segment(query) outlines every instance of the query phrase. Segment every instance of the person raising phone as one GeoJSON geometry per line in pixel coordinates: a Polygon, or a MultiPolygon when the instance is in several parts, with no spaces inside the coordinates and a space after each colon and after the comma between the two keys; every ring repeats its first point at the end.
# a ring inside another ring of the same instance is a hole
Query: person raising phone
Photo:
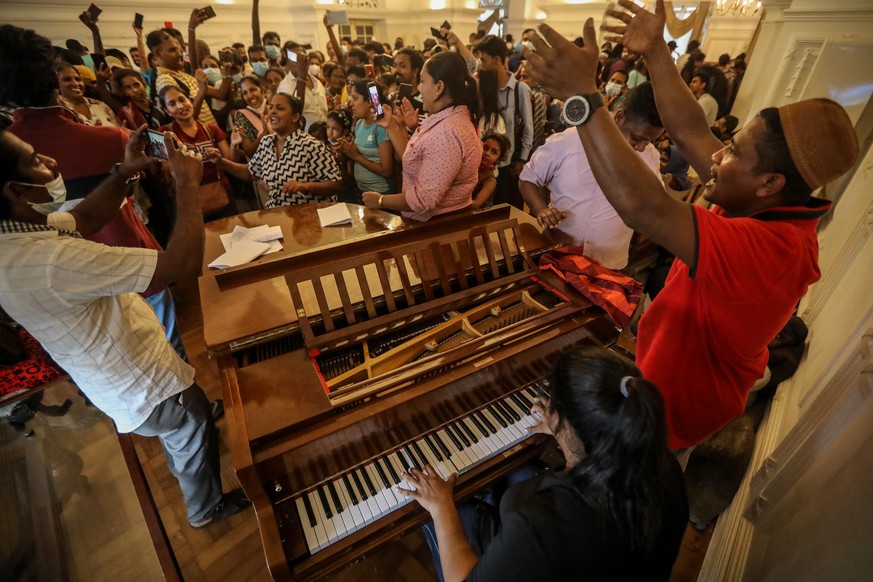
{"type": "MultiPolygon", "coordinates": [[[[383,194],[373,191],[363,192],[362,199],[367,207],[402,211],[404,217],[424,221],[436,215],[468,208],[472,203],[472,193],[478,181],[478,170],[482,157],[482,143],[478,137],[476,127],[479,110],[479,102],[476,81],[470,76],[463,58],[452,52],[442,52],[430,58],[423,67],[419,88],[425,108],[429,114],[410,139],[406,130],[391,113],[389,108],[384,108],[384,117],[376,123],[386,129],[397,154],[403,160],[403,192],[398,194],[383,194]]],[[[402,103],[404,115],[415,119],[417,114],[407,98],[402,103]]]]}

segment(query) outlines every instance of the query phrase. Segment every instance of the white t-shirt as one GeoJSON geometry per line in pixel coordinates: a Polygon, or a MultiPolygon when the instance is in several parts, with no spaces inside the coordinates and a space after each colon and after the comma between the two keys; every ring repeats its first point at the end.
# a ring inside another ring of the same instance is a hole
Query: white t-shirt
{"type": "MultiPolygon", "coordinates": [[[[326,122],[328,111],[325,88],[322,84],[316,77],[309,75],[313,88],[307,87],[305,91],[305,97],[303,115],[306,123],[304,131],[308,131],[311,124],[319,121],[326,122]]],[[[278,86],[277,91],[294,96],[297,86],[297,79],[293,73],[288,73],[278,86]]]]}
{"type": "Polygon", "coordinates": [[[717,119],[718,107],[718,103],[712,96],[704,92],[698,100],[698,102],[701,106],[705,114],[708,126],[712,126],[717,119]]]}
{"type": "MultiPolygon", "coordinates": [[[[540,186],[548,186],[551,193],[550,207],[568,212],[569,216],[559,223],[558,228],[573,237],[575,243],[583,245],[586,256],[611,269],[622,269],[627,265],[629,245],[633,232],[622,220],[606,198],[595,178],[576,129],[572,127],[550,137],[534,153],[520,175],[520,179],[540,186]]],[[[654,174],[659,175],[659,155],[654,145],[650,144],[639,155],[654,174]]]]}

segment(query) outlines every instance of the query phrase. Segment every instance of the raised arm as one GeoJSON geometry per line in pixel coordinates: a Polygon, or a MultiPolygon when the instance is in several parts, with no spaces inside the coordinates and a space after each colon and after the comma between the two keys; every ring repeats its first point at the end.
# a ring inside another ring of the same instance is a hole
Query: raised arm
{"type": "Polygon", "coordinates": [[[259,0],[252,0],[252,45],[261,45],[262,43],[259,18],[259,0]]]}
{"type": "MultiPolygon", "coordinates": [[[[409,138],[409,134],[393,115],[390,107],[383,107],[384,114],[382,118],[377,120],[377,124],[385,129],[394,149],[395,156],[398,161],[402,160],[409,138]]],[[[413,109],[407,98],[404,98],[400,107],[405,108],[413,109]]]]}
{"type": "Polygon", "coordinates": [[[682,79],[673,61],[663,36],[665,17],[663,0],[658,0],[654,14],[640,8],[629,0],[619,0],[619,4],[630,11],[633,15],[623,11],[608,11],[609,15],[623,21],[623,25],[609,26],[604,25],[602,29],[621,36],[605,36],[607,40],[622,43],[626,48],[644,55],[652,82],[658,111],[666,129],[682,153],[704,182],[708,180],[712,163],[711,155],[725,146],[711,133],[702,109],[688,87],[682,79]]]}
{"type": "Polygon", "coordinates": [[[147,72],[149,69],[148,56],[149,52],[147,49],[143,36],[143,29],[132,25],[136,36],[136,43],[140,56],[140,68],[143,73],[147,72]]]}
{"type": "Polygon", "coordinates": [[[101,36],[97,22],[97,18],[92,18],[89,12],[86,10],[79,15],[79,18],[92,33],[92,38],[94,46],[94,52],[97,53],[104,54],[104,50],[101,36]]]}
{"type": "MultiPolygon", "coordinates": [[[[595,178],[609,201],[626,224],[666,248],[686,264],[693,266],[696,262],[696,244],[693,211],[689,205],[674,200],[665,191],[658,177],[653,174],[624,138],[605,107],[599,107],[577,129],[595,178]]],[[[579,48],[544,23],[539,30],[544,38],[534,37],[535,52],[527,51],[528,69],[531,74],[550,94],[563,101],[575,95],[589,95],[597,92],[595,77],[598,59],[598,51],[593,20],[589,18],[584,27],[584,47],[579,48]]]]}
{"type": "Polygon", "coordinates": [[[330,43],[333,45],[335,56],[336,54],[337,62],[341,67],[345,68],[346,65],[345,56],[341,49],[341,46],[336,37],[332,27],[328,22],[327,12],[322,20],[328,33],[330,43]]]}

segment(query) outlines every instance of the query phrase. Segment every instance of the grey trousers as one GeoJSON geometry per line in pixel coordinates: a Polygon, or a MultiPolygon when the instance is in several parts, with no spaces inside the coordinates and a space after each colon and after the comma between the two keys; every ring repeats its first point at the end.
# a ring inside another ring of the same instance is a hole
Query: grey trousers
{"type": "Polygon", "coordinates": [[[165,400],[158,405],[146,421],[132,432],[141,436],[158,437],[164,449],[170,471],[178,480],[188,511],[188,522],[195,522],[203,519],[210,510],[218,504],[222,497],[218,437],[211,414],[208,399],[200,387],[195,383],[184,391],[165,400]]]}

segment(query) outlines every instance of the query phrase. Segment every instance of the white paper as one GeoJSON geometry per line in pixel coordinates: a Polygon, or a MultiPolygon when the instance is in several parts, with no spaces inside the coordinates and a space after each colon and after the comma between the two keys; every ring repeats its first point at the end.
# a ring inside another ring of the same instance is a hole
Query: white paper
{"type": "Polygon", "coordinates": [[[351,223],[351,216],[348,207],[345,203],[339,203],[328,207],[317,209],[320,221],[322,227],[339,225],[351,223]]]}
{"type": "Polygon", "coordinates": [[[220,234],[220,239],[226,252],[233,249],[234,243],[244,241],[265,243],[269,245],[268,250],[263,254],[270,254],[282,250],[284,246],[277,240],[283,238],[282,232],[280,226],[273,226],[263,225],[256,227],[248,228],[237,225],[231,233],[220,234]]]}
{"type": "Polygon", "coordinates": [[[264,254],[270,248],[269,244],[243,240],[234,244],[232,248],[220,256],[208,265],[210,268],[219,269],[224,269],[241,265],[246,264],[264,254]]]}

